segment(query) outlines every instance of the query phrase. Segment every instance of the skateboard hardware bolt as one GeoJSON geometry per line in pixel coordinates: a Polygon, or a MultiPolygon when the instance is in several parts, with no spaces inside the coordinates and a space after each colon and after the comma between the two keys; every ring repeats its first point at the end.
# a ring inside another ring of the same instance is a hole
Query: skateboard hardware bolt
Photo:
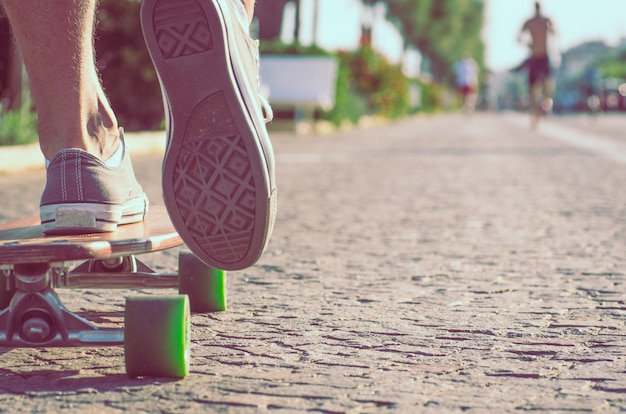
{"type": "Polygon", "coordinates": [[[112,258],[106,259],[101,260],[101,264],[104,269],[109,270],[116,270],[117,268],[122,266],[124,262],[124,258],[122,257],[116,257],[112,258]]]}
{"type": "Polygon", "coordinates": [[[45,340],[50,335],[51,329],[50,325],[46,319],[36,316],[34,316],[29,318],[23,323],[22,330],[23,335],[25,339],[31,342],[41,342],[45,340]]]}

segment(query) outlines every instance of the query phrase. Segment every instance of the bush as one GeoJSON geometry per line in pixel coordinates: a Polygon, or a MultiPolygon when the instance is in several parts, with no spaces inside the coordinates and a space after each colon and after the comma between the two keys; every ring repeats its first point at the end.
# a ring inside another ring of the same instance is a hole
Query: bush
{"type": "Polygon", "coordinates": [[[24,93],[23,103],[18,110],[10,111],[3,109],[0,105],[0,145],[21,145],[33,143],[38,141],[37,122],[37,115],[32,109],[32,100],[29,94],[24,93]]]}
{"type": "Polygon", "coordinates": [[[9,111],[0,113],[0,145],[23,145],[37,142],[38,138],[36,127],[36,115],[29,111],[9,111]]]}
{"type": "Polygon", "coordinates": [[[400,65],[392,65],[384,57],[377,53],[370,47],[363,47],[358,50],[344,56],[349,73],[349,82],[354,89],[365,98],[370,113],[381,115],[390,118],[397,118],[410,113],[409,92],[409,82],[402,72],[400,65]]]}
{"type": "Polygon", "coordinates": [[[368,113],[369,109],[367,105],[367,100],[356,89],[350,81],[352,75],[346,60],[340,54],[339,66],[337,76],[336,88],[335,105],[332,110],[326,112],[321,116],[325,119],[330,121],[335,125],[339,126],[346,121],[356,125],[363,115],[368,113]]]}
{"type": "Polygon", "coordinates": [[[446,91],[446,88],[440,84],[434,82],[430,82],[416,81],[421,90],[421,111],[426,112],[434,112],[441,109],[443,106],[443,97],[446,91]]]}

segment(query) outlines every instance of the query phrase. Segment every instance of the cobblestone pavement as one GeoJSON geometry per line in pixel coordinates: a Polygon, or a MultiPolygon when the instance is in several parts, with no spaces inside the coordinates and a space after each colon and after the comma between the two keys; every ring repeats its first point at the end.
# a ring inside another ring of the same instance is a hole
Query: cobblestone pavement
{"type": "MultiPolygon", "coordinates": [[[[191,376],[183,380],[129,379],[124,375],[123,348],[27,349],[0,349],[0,412],[169,412],[311,412],[334,413],[433,412],[626,412],[625,262],[626,248],[626,165],[530,130],[525,117],[492,115],[419,117],[379,128],[314,137],[275,134],[280,197],[278,222],[268,252],[254,268],[229,274],[228,312],[193,316],[191,376]]],[[[1,220],[37,212],[38,197],[43,185],[42,172],[0,177],[1,220]]],[[[60,291],[69,308],[117,325],[124,306],[120,291],[60,291]]],[[[565,130],[584,130],[622,145],[626,118],[612,117],[593,121],[577,118],[554,120],[565,130]]],[[[158,204],[160,157],[146,156],[135,159],[137,172],[154,202],[158,204]]],[[[175,270],[177,251],[168,251],[144,258],[158,269],[175,270]]]]}

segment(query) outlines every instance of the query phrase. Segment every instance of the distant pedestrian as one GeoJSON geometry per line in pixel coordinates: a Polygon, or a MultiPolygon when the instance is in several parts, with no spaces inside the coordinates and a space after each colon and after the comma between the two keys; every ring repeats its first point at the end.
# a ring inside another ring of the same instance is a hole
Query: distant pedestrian
{"type": "Polygon", "coordinates": [[[550,111],[552,106],[550,76],[551,74],[551,65],[548,52],[548,48],[549,36],[555,33],[554,26],[551,19],[542,15],[540,1],[535,1],[535,16],[524,23],[519,36],[520,42],[526,32],[530,35],[530,46],[531,55],[529,59],[521,66],[528,70],[528,75],[530,98],[530,106],[532,126],[536,127],[541,116],[545,113],[550,111]]]}
{"type": "Polygon", "coordinates": [[[454,66],[454,73],[455,71],[457,89],[463,98],[464,110],[467,112],[474,112],[478,96],[478,81],[479,67],[475,60],[468,55],[457,62],[454,66]]]}
{"type": "Polygon", "coordinates": [[[602,109],[601,106],[600,94],[602,78],[600,71],[594,67],[590,67],[584,72],[581,84],[581,94],[586,103],[587,110],[590,115],[593,115],[597,113],[602,109]]]}

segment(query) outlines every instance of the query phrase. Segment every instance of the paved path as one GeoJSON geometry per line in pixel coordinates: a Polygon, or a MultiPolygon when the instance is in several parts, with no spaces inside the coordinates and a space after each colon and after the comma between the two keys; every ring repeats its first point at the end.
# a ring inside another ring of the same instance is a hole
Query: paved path
{"type": "MultiPolygon", "coordinates": [[[[559,139],[557,135],[585,131],[586,138],[615,142],[614,152],[622,151],[626,118],[611,117],[590,126],[586,118],[559,119],[532,133],[519,115],[478,115],[468,118],[461,116],[419,117],[382,128],[317,137],[275,136],[280,197],[279,217],[269,250],[256,267],[229,275],[229,311],[217,314],[193,316],[192,374],[182,381],[126,378],[121,347],[93,349],[0,350],[0,412],[222,412],[245,413],[268,412],[378,413],[385,412],[626,412],[625,262],[626,254],[626,165],[602,152],[559,139]]],[[[43,183],[40,172],[0,177],[2,220],[37,212],[37,202],[43,183]]],[[[123,303],[119,291],[62,292],[69,308],[119,316],[123,303]]],[[[159,201],[159,157],[143,156],[135,160],[140,179],[155,202],[159,201]]],[[[157,267],[173,270],[176,265],[175,251],[145,258],[157,267]]]]}

